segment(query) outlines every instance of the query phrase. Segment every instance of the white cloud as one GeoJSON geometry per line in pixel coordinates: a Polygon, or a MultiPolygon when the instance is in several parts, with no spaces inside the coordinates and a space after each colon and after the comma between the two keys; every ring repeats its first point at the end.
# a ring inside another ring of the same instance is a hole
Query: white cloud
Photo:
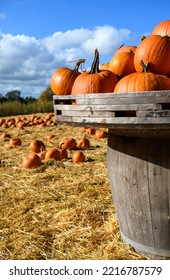
{"type": "Polygon", "coordinates": [[[95,48],[98,48],[101,57],[109,56],[112,57],[117,48],[129,38],[130,32],[128,29],[122,29],[118,30],[111,26],[99,26],[91,30],[82,28],[73,30],[69,30],[65,32],[57,32],[50,36],[39,40],[34,37],[30,37],[23,35],[16,35],[0,33],[0,93],[5,94],[10,90],[16,89],[21,90],[22,96],[30,95],[38,97],[42,90],[48,86],[50,82],[51,75],[57,68],[66,66],[72,68],[73,68],[74,64],[68,62],[81,58],[85,58],[87,62],[84,67],[88,68],[92,62],[95,48]]]}

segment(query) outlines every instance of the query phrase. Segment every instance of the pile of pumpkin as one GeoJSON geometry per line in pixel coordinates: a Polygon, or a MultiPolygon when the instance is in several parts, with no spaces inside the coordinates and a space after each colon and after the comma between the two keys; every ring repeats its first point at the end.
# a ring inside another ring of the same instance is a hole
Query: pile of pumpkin
{"type": "Polygon", "coordinates": [[[0,118],[0,127],[7,129],[7,128],[11,128],[24,129],[25,127],[32,126],[38,127],[40,128],[46,126],[55,126],[56,124],[54,117],[54,113],[49,113],[44,117],[36,115],[31,115],[30,117],[26,116],[20,116],[8,118],[0,118]]]}
{"type": "Polygon", "coordinates": [[[78,60],[74,69],[72,70],[66,67],[57,69],[53,74],[50,81],[51,88],[54,94],[61,95],[95,93],[126,92],[140,92],[147,91],[170,90],[170,20],[166,20],[161,22],[156,26],[148,37],[142,36],[141,42],[136,46],[123,46],[118,49],[110,61],[111,62],[106,63],[99,67],[99,53],[96,48],[94,58],[90,72],[85,71],[82,73],[78,70],[81,63],[85,61],[84,59],[78,60]]]}

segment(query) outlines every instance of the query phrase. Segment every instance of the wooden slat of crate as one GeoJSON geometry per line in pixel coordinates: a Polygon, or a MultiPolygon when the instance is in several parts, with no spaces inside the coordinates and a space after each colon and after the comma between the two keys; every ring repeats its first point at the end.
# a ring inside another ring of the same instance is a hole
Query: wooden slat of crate
{"type": "Polygon", "coordinates": [[[164,110],[158,111],[160,110],[156,111],[155,110],[153,111],[138,111],[136,112],[136,116],[140,118],[140,117],[144,117],[148,118],[152,117],[157,118],[163,118],[170,117],[170,110],[164,110]]]}
{"type": "Polygon", "coordinates": [[[153,103],[153,104],[160,103],[170,103],[170,91],[157,91],[153,92],[144,92],[124,93],[106,93],[100,94],[102,93],[94,94],[83,94],[62,96],[62,95],[58,96],[54,96],[54,104],[56,104],[60,102],[61,101],[67,101],[76,100],[76,103],[82,105],[91,104],[96,105],[103,104],[136,104],[136,103],[140,104],[144,104],[153,103]]]}
{"type": "Polygon", "coordinates": [[[92,111],[88,110],[83,111],[71,110],[72,111],[68,110],[62,110],[62,116],[70,116],[77,117],[75,116],[79,117],[77,116],[84,117],[106,117],[104,118],[111,117],[115,117],[115,112],[109,111],[92,111]]]}
{"type": "Polygon", "coordinates": [[[153,97],[151,98],[160,97],[165,97],[165,99],[168,95],[170,98],[170,90],[163,90],[161,91],[156,91],[140,92],[136,92],[126,93],[128,92],[122,93],[104,93],[86,94],[66,95],[54,95],[54,99],[58,99],[62,100],[66,99],[70,100],[75,99],[89,99],[97,97],[98,99],[109,98],[114,98],[129,97],[127,98],[133,97],[137,98],[138,97],[153,97]]]}
{"type": "Polygon", "coordinates": [[[95,118],[95,117],[69,116],[60,116],[60,114],[57,118],[58,121],[61,122],[67,122],[78,123],[82,123],[82,125],[86,123],[93,124],[101,124],[101,126],[104,124],[112,124],[110,125],[119,124],[162,124],[170,124],[170,117],[161,117],[157,118],[153,117],[110,117],[105,118],[101,117],[95,118]]]}
{"type": "Polygon", "coordinates": [[[76,102],[77,104],[82,105],[95,105],[104,104],[134,104],[138,103],[139,104],[148,104],[148,103],[152,104],[156,104],[161,103],[159,104],[166,103],[170,102],[170,96],[166,96],[148,97],[130,97],[126,96],[128,97],[120,97],[112,98],[114,97],[100,99],[96,98],[82,99],[77,99],[76,102]]]}
{"type": "Polygon", "coordinates": [[[102,105],[104,104],[98,105],[72,105],[58,104],[54,105],[54,110],[59,110],[64,111],[68,110],[69,111],[107,111],[123,111],[127,110],[128,111],[132,110],[133,111],[142,110],[146,111],[147,110],[162,109],[162,105],[160,104],[156,104],[150,103],[152,104],[112,104],[102,105]]]}

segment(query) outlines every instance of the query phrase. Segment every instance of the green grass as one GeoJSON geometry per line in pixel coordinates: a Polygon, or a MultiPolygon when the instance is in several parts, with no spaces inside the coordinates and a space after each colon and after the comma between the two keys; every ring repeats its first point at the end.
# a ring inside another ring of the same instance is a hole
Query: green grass
{"type": "Polygon", "coordinates": [[[20,115],[36,113],[44,113],[53,112],[53,101],[40,102],[36,101],[34,102],[30,102],[27,104],[19,102],[21,101],[15,100],[17,101],[11,101],[0,103],[0,117],[12,116],[16,115],[20,115]]]}

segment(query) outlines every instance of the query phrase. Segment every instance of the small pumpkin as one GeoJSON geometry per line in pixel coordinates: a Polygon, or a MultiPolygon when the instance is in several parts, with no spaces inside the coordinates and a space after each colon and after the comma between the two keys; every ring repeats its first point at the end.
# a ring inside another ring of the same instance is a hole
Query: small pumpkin
{"type": "Polygon", "coordinates": [[[1,118],[0,121],[0,126],[1,126],[6,122],[5,118],[1,118]]]}
{"type": "Polygon", "coordinates": [[[68,153],[66,149],[58,149],[58,150],[60,154],[61,160],[64,159],[66,159],[68,157],[68,153]]]}
{"type": "Polygon", "coordinates": [[[106,131],[100,130],[96,130],[94,137],[98,140],[104,138],[106,138],[108,134],[106,131]]]}
{"type": "Polygon", "coordinates": [[[45,156],[46,150],[42,151],[36,154],[40,157],[41,160],[44,160],[45,158],[45,156]]]}
{"type": "Polygon", "coordinates": [[[78,70],[80,65],[85,62],[85,59],[81,59],[77,61],[75,66],[73,70],[66,67],[63,67],[56,70],[53,74],[50,81],[50,87],[54,94],[59,95],[67,95],[71,94],[72,87],[75,80],[81,73],[78,70]]]}
{"type": "Polygon", "coordinates": [[[99,53],[97,49],[95,51],[94,59],[92,64],[91,69],[89,72],[85,72],[80,75],[76,78],[72,88],[71,94],[77,94],[96,93],[106,93],[113,92],[115,86],[118,81],[118,77],[112,72],[109,70],[99,70],[99,53]]]}
{"type": "Polygon", "coordinates": [[[41,161],[40,157],[36,154],[32,153],[34,154],[31,154],[27,156],[24,158],[22,163],[22,167],[27,169],[28,168],[33,168],[41,165],[41,161]]]}
{"type": "Polygon", "coordinates": [[[45,160],[54,159],[55,160],[59,160],[60,161],[61,160],[61,156],[59,150],[56,148],[50,148],[50,149],[46,151],[45,156],[45,160]]]}
{"type": "Polygon", "coordinates": [[[22,142],[20,138],[13,138],[11,137],[9,141],[9,146],[13,147],[16,146],[21,146],[22,144],[22,142]]]}
{"type": "Polygon", "coordinates": [[[51,141],[51,139],[55,137],[53,134],[50,134],[46,136],[45,139],[47,142],[51,141]]]}
{"type": "Polygon", "coordinates": [[[72,157],[72,161],[75,163],[85,162],[85,157],[84,153],[80,151],[75,151],[77,152],[73,153],[72,157]]]}
{"type": "Polygon", "coordinates": [[[86,133],[90,135],[94,135],[96,131],[96,129],[91,127],[90,127],[86,129],[86,133]]]}
{"type": "Polygon", "coordinates": [[[76,149],[77,145],[77,143],[75,139],[71,137],[67,138],[65,138],[61,139],[60,144],[59,142],[59,147],[62,149],[67,149],[72,150],[76,149]]]}
{"type": "Polygon", "coordinates": [[[90,142],[88,138],[84,137],[82,137],[77,143],[77,147],[80,148],[84,149],[85,148],[89,148],[90,146],[90,142]]]}
{"type": "Polygon", "coordinates": [[[45,145],[42,141],[38,140],[32,140],[29,147],[30,150],[35,153],[38,153],[42,151],[46,150],[46,146],[45,145]]]}
{"type": "Polygon", "coordinates": [[[8,140],[12,137],[11,136],[9,133],[5,132],[3,132],[0,137],[0,138],[4,140],[8,140]]]}

